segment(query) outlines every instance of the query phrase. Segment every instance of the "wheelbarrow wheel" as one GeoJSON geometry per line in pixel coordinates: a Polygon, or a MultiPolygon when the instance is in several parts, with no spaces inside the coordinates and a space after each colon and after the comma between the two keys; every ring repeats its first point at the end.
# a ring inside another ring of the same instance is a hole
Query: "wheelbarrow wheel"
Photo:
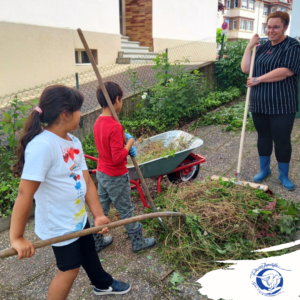
{"type": "MultiPolygon", "coordinates": [[[[180,171],[168,174],[167,176],[171,183],[176,183],[190,181],[194,180],[198,175],[200,170],[200,166],[198,165],[194,165],[196,166],[188,167],[180,171]]],[[[186,158],[178,167],[184,166],[196,161],[196,160],[193,156],[189,155],[186,158]]]]}

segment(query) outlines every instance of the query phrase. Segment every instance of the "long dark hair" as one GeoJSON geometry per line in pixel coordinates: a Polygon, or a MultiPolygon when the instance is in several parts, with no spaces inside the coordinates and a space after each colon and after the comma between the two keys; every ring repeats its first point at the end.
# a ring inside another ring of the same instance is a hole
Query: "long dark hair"
{"type": "Polygon", "coordinates": [[[53,85],[45,88],[40,97],[38,106],[42,111],[41,115],[38,111],[34,110],[31,112],[24,126],[23,132],[20,138],[18,143],[17,156],[17,161],[13,167],[13,171],[15,176],[20,176],[23,170],[24,165],[25,161],[25,150],[28,143],[36,136],[42,132],[45,125],[50,125],[54,123],[62,112],[66,111],[72,113],[80,109],[83,103],[84,97],[78,90],[61,85],[53,85]]]}

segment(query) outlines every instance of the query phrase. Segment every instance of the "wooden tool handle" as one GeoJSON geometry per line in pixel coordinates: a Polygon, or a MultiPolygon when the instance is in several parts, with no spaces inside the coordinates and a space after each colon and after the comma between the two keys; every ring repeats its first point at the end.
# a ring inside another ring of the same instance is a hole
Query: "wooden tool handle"
{"type": "MultiPolygon", "coordinates": [[[[103,229],[106,228],[110,229],[119,227],[128,224],[141,221],[147,219],[162,217],[185,217],[185,215],[181,213],[175,212],[162,212],[158,213],[154,213],[142,215],[126,219],[95,227],[90,228],[80,231],[53,238],[45,240],[41,240],[33,243],[34,248],[36,249],[40,248],[61,242],[72,239],[95,233],[99,232],[103,229]]],[[[0,258],[5,258],[11,256],[17,255],[17,251],[12,248],[8,248],[0,251],[0,258]]]]}
{"type": "MultiPolygon", "coordinates": [[[[119,123],[120,123],[118,116],[115,110],[107,91],[102,78],[98,69],[94,58],[87,43],[83,34],[80,28],[77,31],[81,40],[86,51],[93,68],[95,73],[98,80],[98,82],[102,90],[108,105],[112,113],[114,119],[119,123]]],[[[131,159],[136,170],[139,176],[139,178],[145,191],[148,202],[147,204],[156,212],[157,211],[154,205],[154,203],[144,179],[144,178],[141,172],[138,164],[135,158],[131,156],[131,159]]],[[[125,135],[125,141],[127,140],[125,135]]]]}
{"type": "MultiPolygon", "coordinates": [[[[237,174],[237,178],[241,177],[240,176],[241,170],[242,157],[244,141],[245,136],[245,132],[247,120],[248,111],[250,96],[251,91],[251,87],[248,87],[247,90],[247,94],[246,98],[244,114],[243,123],[242,129],[241,136],[240,144],[238,161],[237,174]]],[[[256,46],[254,46],[251,61],[249,77],[251,78],[253,76],[253,72],[255,60],[256,52],[256,46]]]]}

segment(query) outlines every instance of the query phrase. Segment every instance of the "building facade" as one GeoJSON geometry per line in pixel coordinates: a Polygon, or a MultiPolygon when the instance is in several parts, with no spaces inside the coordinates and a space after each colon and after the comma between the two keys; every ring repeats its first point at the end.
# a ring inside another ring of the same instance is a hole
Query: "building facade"
{"type": "MultiPolygon", "coordinates": [[[[239,39],[245,39],[249,40],[254,34],[258,33],[262,37],[267,37],[266,31],[267,23],[267,16],[271,13],[278,11],[287,11],[291,16],[292,10],[292,0],[224,0],[226,5],[226,10],[221,18],[219,14],[219,23],[220,19],[229,23],[228,41],[239,39]]],[[[287,34],[290,35],[290,28],[288,28],[287,34]]]]}
{"type": "Polygon", "coordinates": [[[290,35],[293,37],[297,37],[299,40],[300,38],[300,17],[299,19],[300,11],[300,1],[296,1],[298,0],[294,1],[293,0],[292,15],[291,26],[291,30],[290,35]]]}
{"type": "Polygon", "coordinates": [[[0,0],[0,64],[0,97],[21,90],[33,87],[66,77],[92,69],[76,30],[80,27],[84,33],[95,59],[99,66],[115,64],[122,51],[133,51],[131,47],[138,45],[142,46],[140,51],[158,51],[175,46],[205,39],[210,39],[211,43],[211,60],[215,60],[215,45],[218,0],[191,0],[187,2],[183,0],[91,0],[87,1],[77,0],[14,0],[10,1],[0,0]],[[128,40],[135,41],[135,45],[122,49],[124,35],[128,36],[128,40]]]}

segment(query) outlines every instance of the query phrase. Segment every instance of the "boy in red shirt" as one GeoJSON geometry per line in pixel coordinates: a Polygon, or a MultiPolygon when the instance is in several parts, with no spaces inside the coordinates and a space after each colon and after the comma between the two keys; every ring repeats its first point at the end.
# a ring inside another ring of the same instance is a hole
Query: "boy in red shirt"
{"type": "MultiPolygon", "coordinates": [[[[121,219],[132,218],[134,209],[131,200],[131,192],[129,175],[126,167],[128,154],[134,157],[136,156],[136,150],[133,146],[135,139],[130,134],[126,133],[127,142],[125,146],[124,135],[124,130],[121,124],[115,121],[109,108],[101,88],[99,87],[96,92],[98,101],[103,109],[103,113],[99,117],[94,125],[94,134],[96,147],[99,154],[96,177],[98,181],[98,195],[105,215],[107,216],[110,208],[111,201],[120,214],[121,219]]],[[[135,222],[125,226],[132,244],[132,248],[133,252],[137,252],[143,249],[149,248],[155,245],[155,238],[144,238],[142,232],[142,224],[135,222]]],[[[122,106],[123,91],[119,85],[111,81],[107,81],[105,86],[112,102],[117,113],[121,112],[122,106]]],[[[104,237],[99,234],[94,235],[97,252],[112,243],[112,237],[104,237]]]]}

